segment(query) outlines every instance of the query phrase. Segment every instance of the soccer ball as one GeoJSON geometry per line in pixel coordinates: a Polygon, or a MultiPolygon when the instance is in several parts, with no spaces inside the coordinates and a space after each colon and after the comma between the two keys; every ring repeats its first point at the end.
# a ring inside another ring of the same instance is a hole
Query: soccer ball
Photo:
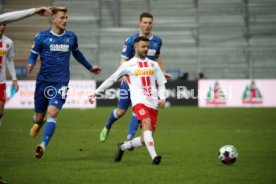
{"type": "Polygon", "coordinates": [[[232,164],[236,161],[238,157],[238,153],[237,148],[233,147],[235,146],[229,145],[224,145],[226,146],[222,146],[219,150],[218,155],[219,160],[223,163],[228,165],[232,164]]]}

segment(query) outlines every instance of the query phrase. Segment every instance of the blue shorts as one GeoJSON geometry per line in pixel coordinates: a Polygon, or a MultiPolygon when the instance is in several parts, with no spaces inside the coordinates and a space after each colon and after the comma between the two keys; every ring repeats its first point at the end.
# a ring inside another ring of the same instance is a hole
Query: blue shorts
{"type": "Polygon", "coordinates": [[[35,112],[38,113],[44,113],[46,112],[49,105],[55,106],[56,107],[61,110],[63,105],[65,102],[67,96],[68,86],[68,82],[55,83],[51,82],[43,81],[36,81],[36,86],[34,98],[35,108],[35,112]]]}
{"type": "Polygon", "coordinates": [[[127,110],[130,105],[131,105],[130,92],[129,87],[127,83],[121,82],[120,88],[119,99],[117,107],[124,110],[127,110]]]}

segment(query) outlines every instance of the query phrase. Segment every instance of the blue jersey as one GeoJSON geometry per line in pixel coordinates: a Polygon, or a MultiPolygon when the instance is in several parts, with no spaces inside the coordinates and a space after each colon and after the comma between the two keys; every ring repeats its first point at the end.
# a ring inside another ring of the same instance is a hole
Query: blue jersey
{"type": "Polygon", "coordinates": [[[40,55],[41,63],[41,67],[38,75],[36,79],[41,81],[56,82],[63,82],[68,83],[70,78],[70,73],[69,69],[70,63],[70,58],[71,52],[77,50],[78,48],[77,36],[73,32],[69,31],[65,31],[62,35],[58,35],[54,33],[50,30],[43,31],[37,34],[34,41],[34,44],[31,50],[32,53],[40,55]]]}
{"type": "MultiPolygon", "coordinates": [[[[149,42],[149,48],[147,57],[150,59],[155,61],[160,54],[160,52],[162,45],[162,39],[159,37],[153,34],[152,35],[149,42]]],[[[121,57],[123,57],[127,59],[128,60],[134,57],[135,53],[134,46],[134,42],[135,38],[139,37],[140,36],[139,33],[135,33],[137,34],[132,35],[127,38],[125,42],[121,53],[121,57]]]]}

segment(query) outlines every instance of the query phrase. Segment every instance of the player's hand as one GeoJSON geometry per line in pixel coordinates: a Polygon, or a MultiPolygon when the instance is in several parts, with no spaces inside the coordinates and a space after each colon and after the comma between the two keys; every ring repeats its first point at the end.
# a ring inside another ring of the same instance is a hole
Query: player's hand
{"type": "Polygon", "coordinates": [[[35,9],[36,14],[43,16],[48,16],[52,15],[52,7],[39,7],[35,9]]]}
{"type": "Polygon", "coordinates": [[[96,94],[95,91],[92,91],[92,92],[88,97],[89,102],[92,104],[95,102],[95,98],[96,94]]]}
{"type": "Polygon", "coordinates": [[[31,73],[34,67],[34,65],[30,64],[28,64],[27,67],[27,72],[30,73],[31,73]]]}
{"type": "Polygon", "coordinates": [[[17,93],[18,89],[19,91],[19,86],[17,80],[12,80],[12,86],[15,87],[17,93]]]}
{"type": "Polygon", "coordinates": [[[167,73],[164,73],[164,75],[166,79],[166,80],[170,80],[171,79],[171,75],[167,73]]]}
{"type": "Polygon", "coordinates": [[[122,79],[123,82],[127,84],[128,84],[128,78],[125,76],[123,76],[122,79]]]}
{"type": "Polygon", "coordinates": [[[158,100],[158,104],[160,108],[164,108],[165,106],[165,100],[158,100]]]}
{"type": "Polygon", "coordinates": [[[93,66],[90,71],[95,74],[97,75],[97,74],[101,73],[102,69],[101,68],[97,66],[93,66]]]}

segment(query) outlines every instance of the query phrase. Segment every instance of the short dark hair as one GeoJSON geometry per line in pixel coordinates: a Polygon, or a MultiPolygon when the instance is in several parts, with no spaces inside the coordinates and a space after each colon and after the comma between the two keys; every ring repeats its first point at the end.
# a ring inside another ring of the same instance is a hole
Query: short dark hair
{"type": "Polygon", "coordinates": [[[52,12],[53,14],[51,15],[54,15],[61,11],[62,12],[67,13],[67,8],[65,7],[54,7],[52,8],[52,12]]]}
{"type": "Polygon", "coordinates": [[[140,16],[140,20],[141,22],[142,18],[152,18],[153,20],[153,15],[147,12],[143,12],[140,16]]]}
{"type": "Polygon", "coordinates": [[[143,36],[140,36],[134,39],[134,43],[137,43],[141,41],[149,42],[149,39],[143,36]]]}

